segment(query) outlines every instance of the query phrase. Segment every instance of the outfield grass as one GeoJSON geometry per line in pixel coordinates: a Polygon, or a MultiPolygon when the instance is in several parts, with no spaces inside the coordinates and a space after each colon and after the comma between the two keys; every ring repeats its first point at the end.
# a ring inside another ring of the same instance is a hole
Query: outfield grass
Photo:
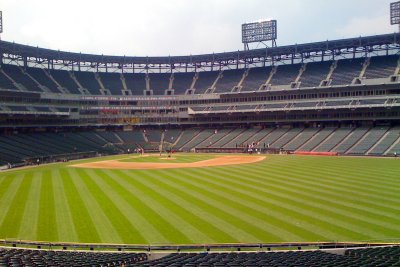
{"type": "MultiPolygon", "coordinates": [[[[294,156],[267,156],[266,160],[252,164],[188,169],[140,170],[111,170],[70,168],[70,163],[56,164],[0,173],[0,238],[51,241],[152,244],[167,243],[276,242],[305,241],[355,241],[400,239],[400,159],[294,156]]],[[[213,155],[177,155],[182,160],[201,160],[213,155]]],[[[159,161],[156,157],[140,158],[140,160],[159,161]]],[[[124,159],[126,155],[116,157],[124,159]]]]}

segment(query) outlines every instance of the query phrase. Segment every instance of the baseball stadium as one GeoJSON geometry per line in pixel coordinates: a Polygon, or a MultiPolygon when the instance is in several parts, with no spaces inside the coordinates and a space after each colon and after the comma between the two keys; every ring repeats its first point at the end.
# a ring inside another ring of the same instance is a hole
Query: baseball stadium
{"type": "MultiPolygon", "coordinates": [[[[182,56],[131,56],[105,55],[63,51],[0,40],[0,266],[396,266],[400,266],[400,105],[400,32],[279,46],[277,42],[277,20],[266,20],[241,25],[244,50],[182,56]],[[249,48],[253,42],[269,43],[265,47],[249,48]]],[[[392,24],[400,24],[400,1],[390,4],[392,24]]]]}

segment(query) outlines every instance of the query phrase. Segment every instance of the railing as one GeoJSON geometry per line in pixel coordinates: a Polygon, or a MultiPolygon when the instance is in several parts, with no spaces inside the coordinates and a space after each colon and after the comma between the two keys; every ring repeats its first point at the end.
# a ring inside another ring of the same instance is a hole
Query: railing
{"type": "Polygon", "coordinates": [[[103,250],[110,251],[135,251],[139,252],[170,251],[174,251],[178,252],[185,251],[201,252],[220,251],[255,251],[286,250],[291,250],[295,249],[299,250],[310,249],[339,249],[379,246],[400,245],[400,240],[395,239],[376,241],[372,240],[368,241],[350,242],[337,242],[333,241],[315,242],[298,242],[276,243],[231,243],[209,244],[159,244],[155,245],[137,244],[114,244],[92,243],[73,243],[34,241],[18,240],[10,240],[4,239],[0,241],[0,245],[7,247],[34,248],[53,250],[53,249],[72,250],[94,250],[99,251],[103,250]]]}

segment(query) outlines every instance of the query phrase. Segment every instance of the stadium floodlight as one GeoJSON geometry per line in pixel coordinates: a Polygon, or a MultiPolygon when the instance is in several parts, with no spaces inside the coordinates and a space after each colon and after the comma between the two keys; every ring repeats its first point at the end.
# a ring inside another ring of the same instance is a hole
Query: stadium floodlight
{"type": "Polygon", "coordinates": [[[2,15],[2,11],[0,11],[0,34],[3,33],[3,24],[2,15]]]}
{"type": "Polygon", "coordinates": [[[263,43],[265,41],[272,41],[272,47],[276,46],[277,32],[277,20],[261,20],[261,21],[249,23],[242,24],[242,42],[247,50],[249,43],[259,42],[263,43]]]}
{"type": "Polygon", "coordinates": [[[390,4],[390,17],[391,25],[393,25],[398,24],[400,27],[400,1],[398,1],[390,4]]]}

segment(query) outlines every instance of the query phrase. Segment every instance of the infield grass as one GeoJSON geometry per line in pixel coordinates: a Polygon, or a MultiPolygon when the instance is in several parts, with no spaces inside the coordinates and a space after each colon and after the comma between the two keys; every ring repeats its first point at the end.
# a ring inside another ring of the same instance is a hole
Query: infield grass
{"type": "MultiPolygon", "coordinates": [[[[83,169],[68,167],[71,163],[54,164],[0,173],[0,239],[13,239],[53,241],[145,244],[178,243],[272,242],[315,241],[359,241],[400,239],[400,159],[336,157],[290,156],[268,156],[265,160],[257,163],[240,165],[181,169],[145,170],[121,170],[83,169]]],[[[156,156],[136,158],[131,161],[170,162],[192,162],[218,156],[209,154],[175,154],[176,160],[161,160],[156,156]]],[[[127,155],[85,160],[80,162],[87,162],[115,158],[127,161],[127,155]]]]}

